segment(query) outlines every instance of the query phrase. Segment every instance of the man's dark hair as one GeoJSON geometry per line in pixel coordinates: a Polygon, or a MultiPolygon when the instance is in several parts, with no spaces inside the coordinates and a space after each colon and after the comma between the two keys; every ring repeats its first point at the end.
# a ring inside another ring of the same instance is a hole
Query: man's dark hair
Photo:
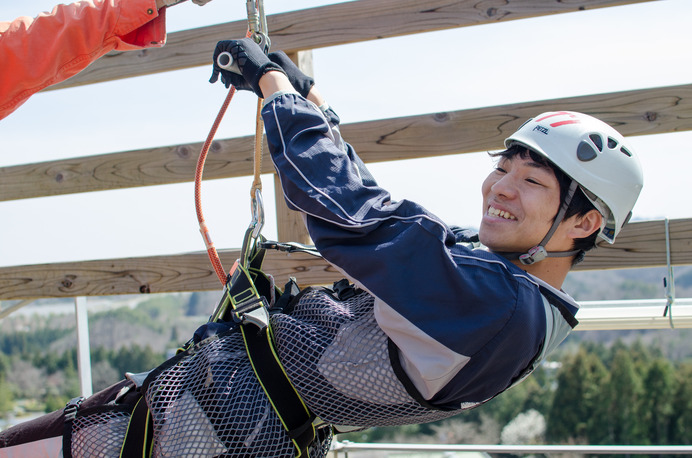
{"type": "MultiPolygon", "coordinates": [[[[529,158],[540,165],[549,167],[554,173],[558,181],[560,190],[560,202],[563,202],[567,194],[572,179],[559,168],[543,156],[530,149],[520,145],[515,144],[506,150],[494,153],[490,153],[490,157],[510,159],[518,155],[522,159],[529,158]]],[[[579,186],[575,193],[564,216],[565,219],[575,216],[583,216],[591,210],[597,209],[589,200],[579,186]]],[[[580,262],[583,257],[583,253],[596,247],[596,243],[599,231],[596,231],[588,237],[573,240],[573,250],[579,250],[583,252],[576,256],[574,264],[580,262]]]]}

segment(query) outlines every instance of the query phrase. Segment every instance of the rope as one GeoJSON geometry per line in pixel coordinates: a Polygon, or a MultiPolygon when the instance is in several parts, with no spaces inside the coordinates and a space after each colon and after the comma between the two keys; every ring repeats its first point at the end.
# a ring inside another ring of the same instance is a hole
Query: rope
{"type": "Polygon", "coordinates": [[[218,113],[200,153],[196,167],[195,180],[195,207],[200,229],[207,251],[209,258],[216,273],[222,284],[225,284],[227,276],[221,263],[220,258],[211,238],[210,233],[205,221],[202,210],[201,201],[201,185],[204,166],[208,153],[210,147],[219,125],[236,91],[235,87],[231,86],[225,99],[218,113]]]}
{"type": "MultiPolygon", "coordinates": [[[[236,91],[232,85],[218,113],[200,153],[196,167],[195,180],[195,206],[201,234],[205,244],[210,261],[221,283],[225,285],[229,274],[225,272],[217,251],[211,238],[210,232],[204,218],[201,203],[201,185],[204,167],[209,149],[223,117],[236,91]]],[[[256,198],[256,190],[262,190],[261,174],[262,158],[263,122],[261,116],[261,110],[263,102],[263,98],[258,98],[256,114],[253,171],[253,182],[251,188],[251,198],[253,202],[256,198]]],[[[252,33],[248,31],[247,37],[252,33]]],[[[231,271],[235,269],[235,264],[231,271]]]]}
{"type": "Polygon", "coordinates": [[[254,175],[251,190],[251,198],[255,200],[256,196],[255,190],[259,190],[262,191],[262,184],[260,174],[261,176],[263,139],[263,121],[261,115],[261,111],[263,103],[263,99],[258,97],[257,106],[257,111],[255,126],[254,158],[253,165],[253,173],[254,175]]]}

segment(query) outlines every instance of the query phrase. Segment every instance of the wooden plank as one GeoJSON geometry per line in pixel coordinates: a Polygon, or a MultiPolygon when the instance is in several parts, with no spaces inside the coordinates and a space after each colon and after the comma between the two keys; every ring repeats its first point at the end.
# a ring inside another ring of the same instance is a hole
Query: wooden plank
{"type": "MultiPolygon", "coordinates": [[[[199,142],[116,153],[75,158],[0,168],[0,200],[6,200],[87,192],[99,190],[109,190],[151,185],[177,183],[193,181],[198,157],[203,143],[199,142]]],[[[254,135],[239,138],[213,141],[205,164],[204,175],[205,179],[244,176],[251,176],[253,172],[253,149],[254,135]]]]}
{"type": "MultiPolygon", "coordinates": [[[[560,109],[580,111],[594,115],[613,125],[625,135],[642,135],[692,130],[692,84],[540,101],[364,122],[342,125],[343,138],[350,140],[363,160],[369,162],[428,157],[497,149],[501,148],[504,138],[513,132],[525,119],[545,111],[560,109]]],[[[203,143],[191,143],[125,152],[0,168],[0,201],[84,192],[193,181],[197,156],[203,143]]],[[[205,180],[252,175],[253,137],[214,140],[205,167],[205,180]]]]}
{"type": "MultiPolygon", "coordinates": [[[[577,266],[573,270],[602,270],[606,269],[663,266],[667,265],[666,258],[666,247],[665,224],[664,220],[629,223],[618,236],[615,244],[610,245],[606,242],[599,243],[599,248],[587,255],[583,263],[577,266]]],[[[669,228],[671,259],[672,265],[681,265],[692,264],[692,219],[669,220],[669,228]]]]}
{"type": "MultiPolygon", "coordinates": [[[[455,0],[361,0],[267,16],[267,20],[273,48],[291,52],[397,36],[555,14],[644,2],[653,0],[507,0],[501,1],[455,0]]],[[[108,54],[71,79],[48,89],[57,89],[210,64],[216,41],[244,36],[247,26],[244,20],[170,33],[164,48],[108,54]]],[[[244,12],[238,3],[238,12],[244,12]]]]}
{"type": "MultiPolygon", "coordinates": [[[[30,299],[45,297],[64,297],[123,294],[156,293],[187,291],[221,290],[221,286],[207,257],[206,252],[177,255],[8,267],[0,268],[0,300],[30,299]]],[[[659,220],[632,223],[625,227],[613,246],[606,245],[590,253],[576,270],[593,270],[661,266],[666,266],[664,221],[659,220]]],[[[301,285],[318,284],[329,284],[341,278],[342,274],[322,260],[302,253],[286,254],[269,251],[263,268],[275,277],[277,284],[283,285],[290,275],[296,277],[301,285]]],[[[692,264],[692,219],[670,220],[672,259],[674,265],[692,264]]],[[[229,268],[239,255],[239,250],[224,250],[219,253],[225,267],[229,268]]]]}
{"type": "Polygon", "coordinates": [[[0,307],[0,320],[1,320],[13,313],[26,306],[34,302],[34,299],[27,299],[13,305],[3,308],[0,307]]]}
{"type": "Polygon", "coordinates": [[[341,130],[345,139],[353,140],[354,146],[364,161],[369,162],[426,157],[498,149],[502,147],[505,138],[511,134],[527,119],[546,111],[561,110],[577,111],[593,115],[612,125],[624,135],[631,136],[686,131],[692,129],[692,120],[689,116],[689,111],[692,107],[692,85],[675,86],[618,92],[520,103],[451,112],[422,115],[345,125],[341,130]]]}
{"type": "MultiPolygon", "coordinates": [[[[205,252],[187,254],[49,264],[0,268],[0,300],[7,300],[52,297],[100,296],[107,295],[160,293],[186,291],[222,290],[221,285],[205,252]]],[[[306,254],[294,253],[289,255],[271,251],[265,260],[264,268],[275,277],[277,284],[283,285],[291,275],[303,284],[329,284],[343,276],[321,259],[306,254]]],[[[222,250],[219,254],[225,269],[230,268],[234,260],[239,257],[239,250],[222,250]]]]}

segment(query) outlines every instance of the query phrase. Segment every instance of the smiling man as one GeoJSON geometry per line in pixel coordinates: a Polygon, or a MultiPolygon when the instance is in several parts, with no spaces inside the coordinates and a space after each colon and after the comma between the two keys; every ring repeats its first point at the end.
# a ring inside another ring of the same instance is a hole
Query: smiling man
{"type": "Polygon", "coordinates": [[[288,207],[303,214],[310,235],[322,256],[358,286],[350,299],[323,300],[315,290],[300,294],[290,308],[291,314],[277,313],[272,318],[277,353],[286,373],[305,404],[325,424],[360,428],[424,422],[443,418],[484,403],[528,376],[576,325],[577,303],[560,289],[569,270],[601,237],[611,243],[628,220],[643,183],[640,165],[624,137],[607,124],[583,113],[560,111],[541,114],[528,121],[505,141],[505,150],[495,154],[498,163],[482,185],[483,209],[478,238],[448,225],[416,203],[407,200],[393,201],[389,193],[378,185],[352,147],[340,137],[339,119],[313,85],[314,81],[300,72],[282,52],[266,56],[251,39],[218,42],[214,58],[227,51],[238,65],[235,72],[214,65],[212,83],[220,76],[225,85],[253,91],[265,100],[263,116],[270,151],[288,207]]]}

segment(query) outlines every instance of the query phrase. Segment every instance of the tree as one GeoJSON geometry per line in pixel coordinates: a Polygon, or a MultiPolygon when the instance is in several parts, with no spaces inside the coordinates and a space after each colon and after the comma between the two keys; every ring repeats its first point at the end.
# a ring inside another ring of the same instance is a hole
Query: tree
{"type": "Polygon", "coordinates": [[[480,423],[482,414],[491,417],[500,425],[505,425],[522,412],[533,409],[545,416],[551,404],[551,394],[548,387],[550,384],[549,377],[543,368],[538,368],[534,373],[517,385],[499,395],[488,402],[465,414],[467,421],[474,421],[480,423]]]}
{"type": "Polygon", "coordinates": [[[496,420],[485,414],[481,414],[478,421],[470,422],[465,420],[465,415],[461,415],[433,424],[432,428],[432,438],[434,443],[459,444],[489,444],[498,443],[500,436],[500,427],[496,420]]]}
{"type": "Polygon", "coordinates": [[[549,411],[553,401],[553,394],[550,388],[550,383],[544,374],[546,371],[539,369],[522,383],[525,385],[526,394],[522,409],[524,411],[534,410],[540,413],[545,417],[549,411]]]}
{"type": "Polygon", "coordinates": [[[659,445],[670,444],[670,436],[673,411],[673,405],[675,394],[675,372],[673,366],[666,360],[662,358],[656,358],[649,366],[644,382],[645,395],[642,400],[643,412],[646,428],[646,436],[649,443],[659,445]]]}
{"type": "Polygon", "coordinates": [[[478,408],[478,410],[492,417],[501,425],[506,424],[522,412],[527,396],[527,389],[530,377],[521,383],[502,393],[478,408]]]}
{"type": "Polygon", "coordinates": [[[52,393],[46,395],[44,399],[45,405],[45,412],[51,412],[63,409],[67,403],[71,398],[52,393]]]}
{"type": "Polygon", "coordinates": [[[6,418],[13,409],[13,396],[11,386],[7,383],[2,375],[0,375],[0,418],[6,418]]]}
{"type": "Polygon", "coordinates": [[[106,388],[122,379],[123,374],[118,373],[116,369],[107,361],[100,361],[92,365],[92,382],[94,391],[97,392],[106,388]]]}
{"type": "Polygon", "coordinates": [[[561,443],[569,441],[587,442],[589,432],[593,428],[594,414],[601,400],[599,394],[606,376],[606,370],[598,357],[580,348],[575,355],[565,360],[557,376],[557,388],[553,398],[553,402],[548,414],[548,421],[546,434],[548,441],[561,443]]]}
{"type": "Polygon", "coordinates": [[[147,346],[143,348],[137,345],[133,345],[128,348],[123,347],[113,355],[111,362],[112,365],[121,376],[126,372],[142,372],[150,370],[156,367],[164,361],[164,355],[160,354],[154,353],[151,347],[147,346]]]}
{"type": "Polygon", "coordinates": [[[220,298],[219,292],[195,292],[190,295],[188,302],[185,307],[185,314],[188,316],[209,316],[213,311],[220,298]]]}
{"type": "Polygon", "coordinates": [[[529,410],[520,414],[516,417],[503,428],[501,434],[501,443],[513,445],[530,445],[542,443],[545,435],[546,427],[546,422],[544,417],[537,410],[529,410]]]}
{"type": "Polygon", "coordinates": [[[2,353],[0,353],[0,378],[2,377],[9,371],[10,367],[10,361],[9,357],[2,353]]]}
{"type": "Polygon", "coordinates": [[[608,434],[607,443],[614,444],[633,444],[642,443],[645,437],[641,406],[643,394],[642,381],[640,375],[641,371],[635,365],[627,349],[618,349],[614,355],[610,373],[610,378],[606,386],[607,399],[605,403],[609,408],[603,413],[608,421],[608,434]]]}
{"type": "Polygon", "coordinates": [[[6,381],[17,389],[16,396],[23,397],[34,399],[39,399],[45,391],[45,387],[43,381],[45,376],[44,372],[30,363],[20,358],[16,357],[12,360],[11,370],[6,374],[6,381]]]}
{"type": "Polygon", "coordinates": [[[692,443],[692,411],[692,364],[689,363],[680,365],[676,373],[676,386],[674,396],[672,416],[673,420],[670,425],[671,429],[669,436],[671,444],[688,444],[692,443]]]}

